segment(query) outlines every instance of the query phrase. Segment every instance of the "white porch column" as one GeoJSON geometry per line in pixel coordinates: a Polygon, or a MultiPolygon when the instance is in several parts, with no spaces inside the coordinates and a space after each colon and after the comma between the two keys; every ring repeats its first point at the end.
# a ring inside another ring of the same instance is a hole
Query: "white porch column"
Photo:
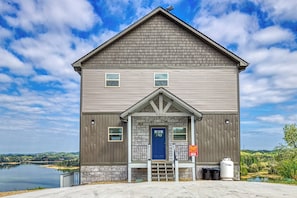
{"type": "Polygon", "coordinates": [[[148,159],[147,162],[147,180],[148,182],[152,182],[152,176],[151,167],[152,163],[150,159],[148,159]]]}
{"type": "Polygon", "coordinates": [[[175,162],[175,181],[178,182],[179,182],[179,163],[177,159],[175,162]]]}
{"type": "Polygon", "coordinates": [[[128,180],[129,184],[131,182],[132,172],[131,164],[132,160],[132,126],[131,115],[129,115],[128,118],[128,180]]]}
{"type": "MultiPolygon", "coordinates": [[[[195,119],[193,115],[191,117],[191,144],[194,145],[195,145],[195,119]]],[[[196,170],[195,166],[196,168],[195,160],[195,156],[192,156],[192,166],[193,164],[192,171],[192,178],[194,182],[196,179],[196,173],[195,168],[196,170]]]]}

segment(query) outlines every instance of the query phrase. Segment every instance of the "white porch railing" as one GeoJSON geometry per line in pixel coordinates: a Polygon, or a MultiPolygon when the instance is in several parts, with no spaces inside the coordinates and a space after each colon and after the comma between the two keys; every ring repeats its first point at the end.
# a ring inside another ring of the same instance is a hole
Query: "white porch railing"
{"type": "Polygon", "coordinates": [[[132,145],[132,162],[134,161],[141,162],[145,162],[151,157],[148,157],[150,153],[148,152],[150,152],[150,148],[147,147],[150,145],[132,145]]]}
{"type": "Polygon", "coordinates": [[[190,161],[191,159],[189,158],[188,149],[189,146],[187,145],[173,145],[175,149],[175,153],[176,157],[179,161],[190,161]]]}

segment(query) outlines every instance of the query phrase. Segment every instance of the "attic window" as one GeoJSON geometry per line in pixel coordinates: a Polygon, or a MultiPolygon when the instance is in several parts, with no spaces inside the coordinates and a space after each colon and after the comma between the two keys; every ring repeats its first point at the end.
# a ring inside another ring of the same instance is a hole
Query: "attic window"
{"type": "Polygon", "coordinates": [[[169,83],[169,74],[167,73],[154,73],[154,86],[157,87],[167,87],[169,83]]]}
{"type": "Polygon", "coordinates": [[[118,73],[106,73],[105,76],[105,87],[120,87],[120,74],[118,73]]]}

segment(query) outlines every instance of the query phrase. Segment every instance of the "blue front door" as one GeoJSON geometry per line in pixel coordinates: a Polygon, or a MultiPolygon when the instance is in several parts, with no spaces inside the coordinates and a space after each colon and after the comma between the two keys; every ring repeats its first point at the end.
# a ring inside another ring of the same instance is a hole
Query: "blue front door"
{"type": "Polygon", "coordinates": [[[152,159],[155,160],[165,160],[166,158],[166,132],[165,128],[152,128],[152,159]]]}

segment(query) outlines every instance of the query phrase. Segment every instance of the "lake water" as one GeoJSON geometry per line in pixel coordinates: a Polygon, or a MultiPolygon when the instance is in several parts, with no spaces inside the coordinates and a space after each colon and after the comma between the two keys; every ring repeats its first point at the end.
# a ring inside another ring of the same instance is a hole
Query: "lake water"
{"type": "Polygon", "coordinates": [[[53,188],[60,187],[60,176],[63,172],[53,169],[43,167],[40,165],[27,164],[23,165],[12,166],[0,169],[0,191],[4,192],[7,191],[20,190],[24,190],[36,188],[40,187],[45,188],[53,188]]]}
{"type": "Polygon", "coordinates": [[[255,177],[247,179],[247,181],[254,182],[267,182],[270,180],[268,178],[262,177],[255,177]]]}

